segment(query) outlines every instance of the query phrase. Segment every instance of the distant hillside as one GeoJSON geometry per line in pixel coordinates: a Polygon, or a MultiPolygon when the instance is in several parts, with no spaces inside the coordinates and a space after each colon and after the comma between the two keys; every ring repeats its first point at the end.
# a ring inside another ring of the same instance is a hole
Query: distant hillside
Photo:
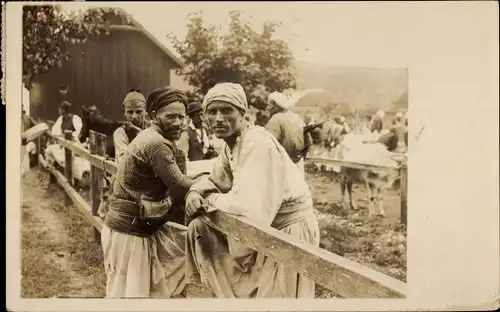
{"type": "MultiPolygon", "coordinates": [[[[337,103],[342,107],[349,107],[352,112],[358,106],[362,111],[369,112],[373,112],[382,107],[391,110],[408,109],[408,74],[407,70],[403,68],[389,69],[384,69],[357,67],[344,67],[296,61],[294,71],[297,83],[297,89],[302,90],[312,88],[322,88],[327,90],[332,93],[337,103]]],[[[190,89],[189,85],[173,72],[171,73],[171,85],[183,89],[190,89]]]]}
{"type": "Polygon", "coordinates": [[[298,89],[319,88],[325,89],[332,93],[339,103],[347,104],[353,111],[357,106],[363,110],[372,111],[382,107],[392,108],[393,103],[399,100],[398,104],[399,108],[404,108],[405,104],[407,109],[408,74],[406,69],[385,69],[354,67],[344,67],[295,61],[295,75],[298,89]],[[406,92],[406,103],[403,102],[406,92]]]}
{"type": "Polygon", "coordinates": [[[393,107],[394,110],[408,110],[408,91],[406,91],[394,102],[393,107]]]}

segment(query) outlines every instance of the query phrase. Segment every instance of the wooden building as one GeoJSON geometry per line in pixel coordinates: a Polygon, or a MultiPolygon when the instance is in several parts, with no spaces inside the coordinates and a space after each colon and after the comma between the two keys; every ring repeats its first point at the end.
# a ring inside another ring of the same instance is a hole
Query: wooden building
{"type": "Polygon", "coordinates": [[[58,115],[58,106],[64,99],[72,103],[72,113],[81,114],[82,106],[94,105],[108,118],[116,120],[123,120],[123,114],[121,104],[128,91],[133,88],[138,89],[146,96],[154,89],[161,86],[170,85],[170,75],[172,70],[183,66],[182,61],[174,55],[140,24],[121,10],[122,13],[108,16],[106,24],[102,26],[103,30],[101,35],[90,39],[83,44],[70,44],[66,47],[71,59],[60,68],[53,68],[36,78],[30,90],[30,115],[36,119],[47,120],[55,120],[58,115]],[[59,90],[67,88],[66,96],[59,90]]]}

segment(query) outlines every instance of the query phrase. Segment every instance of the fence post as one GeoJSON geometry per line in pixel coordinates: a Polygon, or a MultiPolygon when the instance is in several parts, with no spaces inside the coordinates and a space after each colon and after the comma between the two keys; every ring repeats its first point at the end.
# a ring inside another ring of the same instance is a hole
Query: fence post
{"type": "Polygon", "coordinates": [[[404,137],[406,128],[402,122],[401,123],[397,128],[398,136],[398,140],[397,147],[395,151],[401,153],[405,153],[408,149],[408,148],[405,143],[404,137]]]}
{"type": "Polygon", "coordinates": [[[400,198],[400,219],[401,223],[407,226],[407,206],[408,174],[407,162],[406,160],[401,163],[400,172],[401,185],[400,198]]]}
{"type": "MultiPolygon", "coordinates": [[[[94,166],[91,166],[90,174],[91,186],[91,200],[92,216],[98,216],[98,211],[100,203],[100,198],[102,187],[102,182],[104,175],[104,171],[94,166]]],[[[90,130],[89,133],[89,145],[90,153],[96,155],[100,156],[105,157],[106,153],[106,135],[90,130]]],[[[98,242],[100,239],[100,234],[98,230],[94,228],[94,239],[98,242]]]]}
{"type": "MultiPolygon", "coordinates": [[[[73,181],[72,170],[73,166],[72,162],[73,154],[71,150],[67,148],[65,148],[65,167],[64,165],[65,172],[65,176],[68,182],[72,187],[73,185],[73,181]]],[[[72,131],[70,131],[66,130],[65,132],[64,130],[64,138],[69,141],[72,141],[72,131]]],[[[72,201],[70,196],[66,193],[65,194],[65,202],[66,206],[72,205],[72,201]]]]}
{"type": "Polygon", "coordinates": [[[41,137],[45,135],[46,134],[43,134],[37,138],[36,145],[36,166],[40,169],[42,167],[40,162],[39,159],[40,155],[44,155],[43,154],[41,151],[41,137]]]}

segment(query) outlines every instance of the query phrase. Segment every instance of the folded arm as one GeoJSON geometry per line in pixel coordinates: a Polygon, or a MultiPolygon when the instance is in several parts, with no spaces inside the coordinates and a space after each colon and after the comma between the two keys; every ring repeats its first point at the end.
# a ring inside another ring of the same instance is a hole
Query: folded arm
{"type": "Polygon", "coordinates": [[[221,152],[217,157],[212,168],[210,175],[200,178],[191,188],[192,191],[195,191],[205,197],[213,193],[224,193],[230,190],[232,184],[233,178],[229,163],[225,153],[221,152]]]}
{"type": "Polygon", "coordinates": [[[240,159],[235,170],[235,174],[232,187],[229,192],[222,194],[211,194],[206,197],[207,203],[210,207],[232,214],[247,217],[250,219],[269,225],[272,223],[281,205],[283,198],[285,186],[285,165],[283,158],[275,144],[268,138],[262,136],[251,142],[247,142],[241,153],[240,159]]]}
{"type": "Polygon", "coordinates": [[[146,151],[146,158],[151,165],[156,176],[160,178],[167,187],[170,194],[174,197],[184,197],[189,189],[194,183],[194,181],[188,178],[182,173],[175,160],[171,147],[164,143],[152,144],[146,151]]]}

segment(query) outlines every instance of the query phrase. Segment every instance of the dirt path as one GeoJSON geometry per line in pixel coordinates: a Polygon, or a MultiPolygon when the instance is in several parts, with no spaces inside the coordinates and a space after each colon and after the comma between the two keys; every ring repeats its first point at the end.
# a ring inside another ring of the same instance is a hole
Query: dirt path
{"type": "Polygon", "coordinates": [[[75,208],[65,208],[63,191],[56,185],[48,184],[48,175],[35,170],[28,173],[23,179],[22,223],[21,227],[22,235],[22,298],[44,298],[58,296],[85,297],[104,297],[105,276],[102,264],[102,252],[98,243],[94,242],[92,238],[92,229],[75,208]]]}

